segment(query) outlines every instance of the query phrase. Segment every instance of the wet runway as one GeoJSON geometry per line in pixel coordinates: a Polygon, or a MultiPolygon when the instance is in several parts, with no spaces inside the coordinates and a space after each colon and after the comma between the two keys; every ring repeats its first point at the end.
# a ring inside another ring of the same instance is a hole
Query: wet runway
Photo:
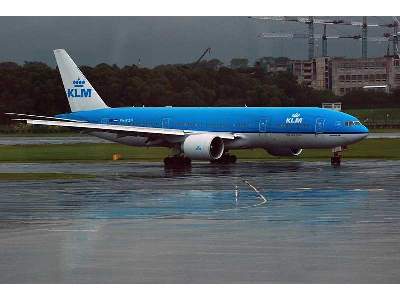
{"type": "Polygon", "coordinates": [[[69,144],[92,143],[112,143],[110,142],[93,136],[87,135],[83,135],[63,136],[39,136],[41,135],[27,137],[19,136],[9,136],[5,135],[0,137],[0,146],[21,145],[54,145],[69,144]]]}
{"type": "MultiPolygon", "coordinates": [[[[93,143],[113,143],[93,136],[82,134],[83,135],[63,136],[39,136],[41,135],[27,137],[15,136],[8,136],[6,135],[0,136],[0,146],[3,145],[43,145],[48,144],[52,145],[67,144],[93,143]]],[[[396,139],[400,138],[400,132],[386,132],[382,133],[369,133],[367,138],[371,139],[383,138],[396,139]]]]}
{"type": "Polygon", "coordinates": [[[400,273],[400,162],[390,161],[346,161],[341,168],[333,168],[325,162],[241,162],[231,167],[197,163],[189,170],[179,171],[165,170],[159,163],[140,163],[120,162],[106,163],[0,164],[0,172],[62,172],[96,174],[97,178],[80,180],[26,181],[0,181],[0,279],[1,283],[260,283],[399,283],[400,273]]]}

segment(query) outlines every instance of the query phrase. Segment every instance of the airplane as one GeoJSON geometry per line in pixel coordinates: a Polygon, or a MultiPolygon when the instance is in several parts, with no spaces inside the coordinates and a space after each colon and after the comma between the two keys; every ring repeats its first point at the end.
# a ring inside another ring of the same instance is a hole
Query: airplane
{"type": "Polygon", "coordinates": [[[334,154],[331,158],[332,165],[340,165],[342,149],[363,139],[368,135],[368,130],[356,117],[338,111],[316,107],[148,107],[132,107],[112,108],[108,107],[87,79],[64,49],[56,49],[54,53],[71,111],[52,117],[13,113],[7,113],[21,118],[15,119],[28,124],[65,127],[78,130],[84,133],[122,144],[145,147],[167,147],[173,149],[173,155],[164,159],[165,166],[186,166],[191,164],[191,160],[208,161],[215,163],[227,164],[236,162],[236,156],[229,154],[231,149],[245,149],[262,148],[274,156],[299,156],[304,149],[321,148],[332,148],[334,154]]]}

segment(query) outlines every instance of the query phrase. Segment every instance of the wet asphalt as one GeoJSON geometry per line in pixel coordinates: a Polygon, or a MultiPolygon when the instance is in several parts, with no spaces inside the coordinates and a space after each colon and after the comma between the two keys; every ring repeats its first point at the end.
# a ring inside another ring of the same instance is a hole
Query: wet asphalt
{"type": "MultiPolygon", "coordinates": [[[[40,136],[39,134],[36,136],[25,136],[27,137],[20,136],[16,137],[14,136],[0,135],[0,146],[21,145],[44,145],[48,144],[52,145],[69,144],[92,143],[113,143],[110,141],[104,140],[96,137],[83,134],[82,135],[62,136],[40,136]]],[[[383,138],[396,139],[400,138],[400,132],[385,132],[383,133],[369,133],[368,138],[376,139],[377,138],[383,138]]]]}
{"type": "Polygon", "coordinates": [[[196,162],[189,170],[168,170],[158,163],[138,163],[126,162],[90,163],[0,164],[0,173],[13,172],[57,172],[95,174],[93,179],[29,181],[0,181],[0,283],[400,283],[400,162],[377,160],[344,161],[341,168],[332,168],[328,162],[240,162],[232,166],[219,166],[196,162]]]}

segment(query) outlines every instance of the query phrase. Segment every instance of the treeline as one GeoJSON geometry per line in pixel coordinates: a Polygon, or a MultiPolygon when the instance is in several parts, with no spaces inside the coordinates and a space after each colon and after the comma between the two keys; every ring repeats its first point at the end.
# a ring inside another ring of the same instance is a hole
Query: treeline
{"type": "MultiPolygon", "coordinates": [[[[340,98],[333,95],[331,91],[317,91],[297,83],[296,78],[290,73],[265,73],[262,68],[257,67],[235,70],[220,66],[221,64],[209,61],[213,63],[203,62],[197,66],[191,65],[165,65],[156,67],[152,69],[140,68],[134,65],[121,68],[115,65],[100,64],[95,67],[81,66],[82,71],[108,105],[112,107],[129,106],[164,106],[168,105],[181,106],[320,106],[321,102],[328,101],[342,101],[345,108],[391,107],[400,106],[399,91],[389,94],[371,92],[357,91],[340,98]]],[[[34,62],[27,62],[23,65],[7,62],[0,64],[0,112],[16,112],[43,115],[52,115],[69,111],[68,105],[58,70],[51,68],[45,64],[34,62]]],[[[4,124],[8,120],[1,113],[0,122],[4,124]]]]}

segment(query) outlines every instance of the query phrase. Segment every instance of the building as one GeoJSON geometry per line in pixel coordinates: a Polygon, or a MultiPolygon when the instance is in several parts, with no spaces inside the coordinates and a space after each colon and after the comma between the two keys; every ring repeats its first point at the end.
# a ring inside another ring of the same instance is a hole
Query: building
{"type": "MultiPolygon", "coordinates": [[[[395,89],[400,89],[400,58],[391,56],[371,58],[364,59],[360,58],[351,58],[321,57],[310,60],[291,60],[285,57],[274,58],[272,57],[264,57],[260,59],[256,63],[267,72],[292,72],[297,78],[298,83],[302,84],[317,90],[331,90],[336,96],[342,96],[352,91],[361,89],[388,92],[395,89]]],[[[247,66],[248,61],[243,59],[233,59],[231,62],[231,68],[242,68],[247,66]]]]}
{"type": "Polygon", "coordinates": [[[315,74],[316,74],[313,62],[313,60],[293,60],[292,63],[292,70],[293,74],[297,77],[299,84],[304,84],[310,87],[311,87],[313,80],[315,80],[315,74]]]}
{"type": "Polygon", "coordinates": [[[311,84],[311,87],[318,90],[331,90],[332,88],[332,67],[331,58],[329,57],[322,57],[318,58],[313,59],[313,80],[311,84]]]}
{"type": "Polygon", "coordinates": [[[292,72],[297,78],[300,84],[304,84],[315,89],[321,90],[326,89],[331,89],[331,72],[330,57],[322,57],[320,58],[316,58],[312,60],[295,60],[291,61],[292,67],[291,66],[292,72]]]}
{"type": "Polygon", "coordinates": [[[332,58],[332,89],[335,95],[342,96],[353,90],[362,89],[368,86],[384,86],[382,85],[390,86],[391,68],[393,61],[393,57],[381,57],[377,58],[359,59],[337,58],[332,58]]]}
{"type": "Polygon", "coordinates": [[[293,74],[298,77],[298,82],[318,90],[332,90],[335,95],[342,96],[354,90],[362,89],[367,90],[377,90],[377,87],[383,87],[379,90],[388,91],[395,89],[400,88],[400,63],[399,59],[391,56],[384,57],[370,58],[365,59],[355,58],[342,58],[322,57],[311,60],[296,60],[292,61],[293,69],[293,74]]]}

